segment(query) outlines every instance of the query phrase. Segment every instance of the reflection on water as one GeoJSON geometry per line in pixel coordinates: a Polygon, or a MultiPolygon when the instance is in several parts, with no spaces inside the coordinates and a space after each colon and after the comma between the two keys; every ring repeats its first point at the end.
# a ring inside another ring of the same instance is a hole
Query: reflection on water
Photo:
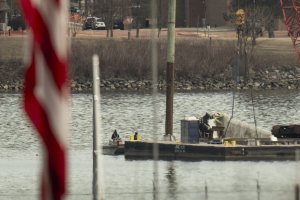
{"type": "Polygon", "coordinates": [[[209,199],[208,198],[208,189],[206,179],[205,181],[205,200],[209,199]]]}
{"type": "Polygon", "coordinates": [[[173,162],[170,162],[168,166],[167,171],[166,177],[168,181],[168,187],[169,199],[173,199],[176,200],[177,198],[177,185],[176,174],[176,170],[175,170],[173,162]]]}
{"type": "MultiPolygon", "coordinates": [[[[207,185],[208,199],[228,199],[232,200],[249,199],[257,199],[257,173],[260,174],[259,182],[261,187],[260,199],[294,199],[294,184],[296,184],[299,167],[297,162],[186,162],[176,161],[170,162],[158,161],[158,193],[159,199],[205,199],[205,185],[207,185]]],[[[40,150],[38,137],[34,134],[21,109],[21,96],[17,94],[0,94],[0,199],[37,199],[40,161],[40,150]]],[[[103,143],[107,142],[113,130],[117,129],[123,139],[127,139],[134,131],[138,131],[144,140],[150,140],[154,133],[160,139],[164,132],[165,108],[165,94],[159,94],[157,98],[158,103],[157,118],[157,132],[153,132],[151,93],[103,93],[101,102],[102,110],[102,126],[105,139],[103,143]]],[[[70,122],[71,130],[69,163],[70,167],[69,198],[73,200],[91,199],[92,169],[92,94],[73,94],[71,101],[71,107],[72,121],[70,122]]],[[[153,161],[126,161],[123,156],[114,157],[104,156],[104,165],[105,195],[107,199],[153,199],[153,161]]],[[[290,123],[299,123],[300,113],[300,96],[298,91],[278,90],[254,91],[254,99],[258,127],[269,129],[275,124],[290,123]]],[[[180,120],[187,116],[201,116],[206,112],[222,112],[231,113],[232,95],[230,91],[221,91],[223,92],[176,93],[174,100],[174,134],[178,139],[180,135],[180,120]]],[[[234,117],[253,124],[253,117],[251,97],[248,92],[240,92],[236,94],[236,99],[234,117]]]]}

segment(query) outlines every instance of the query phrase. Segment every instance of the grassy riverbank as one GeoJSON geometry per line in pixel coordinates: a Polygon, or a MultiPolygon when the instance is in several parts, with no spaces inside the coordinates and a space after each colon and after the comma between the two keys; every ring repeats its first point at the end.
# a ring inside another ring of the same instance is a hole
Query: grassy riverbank
{"type": "MultiPolygon", "coordinates": [[[[102,78],[106,79],[115,78],[136,79],[140,80],[147,79],[151,79],[151,75],[152,71],[151,66],[151,40],[114,40],[78,39],[74,39],[72,42],[71,67],[71,75],[76,79],[90,79],[91,75],[91,55],[95,53],[99,54],[100,58],[102,78]]],[[[177,78],[184,78],[192,76],[203,77],[211,77],[225,71],[234,55],[234,43],[231,41],[214,41],[210,43],[208,40],[179,40],[176,45],[176,74],[177,78]]],[[[166,62],[166,40],[159,40],[157,50],[158,71],[159,79],[164,79],[166,62]]]]}
{"type": "MultiPolygon", "coordinates": [[[[92,81],[91,59],[93,54],[97,53],[100,57],[101,73],[102,79],[109,80],[114,79],[137,80],[150,80],[152,76],[151,61],[151,41],[148,39],[136,39],[128,40],[124,38],[117,38],[111,39],[92,37],[77,37],[71,39],[70,68],[70,79],[80,82],[92,81]]],[[[211,41],[206,38],[190,37],[181,37],[177,40],[176,49],[176,80],[208,79],[227,80],[231,80],[233,68],[236,63],[236,42],[235,38],[223,38],[219,36],[213,37],[211,41]]],[[[284,72],[288,71],[295,70],[298,65],[297,57],[290,42],[289,38],[285,37],[271,39],[267,38],[258,38],[256,47],[252,49],[249,46],[247,54],[249,59],[250,77],[254,78],[258,74],[268,71],[284,72]]],[[[23,66],[24,44],[24,37],[0,37],[0,83],[13,82],[18,82],[22,79],[24,70],[23,66]]],[[[166,56],[166,38],[162,37],[158,42],[157,48],[158,76],[159,80],[165,80],[166,56]]]]}

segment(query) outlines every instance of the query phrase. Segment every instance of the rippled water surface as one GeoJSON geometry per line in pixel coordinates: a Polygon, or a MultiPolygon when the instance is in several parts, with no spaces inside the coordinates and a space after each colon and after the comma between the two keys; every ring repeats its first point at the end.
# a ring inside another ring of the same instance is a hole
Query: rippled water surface
{"type": "MultiPolygon", "coordinates": [[[[298,178],[300,166],[297,162],[207,162],[158,161],[159,186],[158,195],[159,199],[205,199],[205,186],[207,186],[208,199],[258,199],[257,182],[261,187],[260,199],[294,199],[294,185],[298,178]]],[[[24,116],[21,106],[22,99],[20,94],[0,94],[0,199],[37,199],[41,156],[39,140],[24,116]]],[[[150,140],[155,134],[159,139],[164,132],[165,108],[165,94],[159,94],[157,98],[156,117],[158,132],[153,132],[153,105],[151,93],[103,93],[101,102],[103,135],[105,144],[115,128],[123,138],[127,138],[134,131],[139,131],[145,140],[150,140]]],[[[70,124],[71,129],[69,159],[69,199],[91,199],[92,188],[92,94],[73,94],[71,100],[71,110],[72,120],[70,124]]],[[[105,195],[106,199],[153,199],[153,161],[126,161],[123,156],[104,156],[104,169],[105,195]]],[[[254,91],[254,99],[256,118],[258,127],[269,129],[275,124],[290,123],[299,123],[300,113],[300,91],[273,90],[271,91],[254,91]]],[[[180,120],[187,116],[201,116],[207,112],[225,112],[231,115],[232,103],[232,92],[194,92],[192,93],[176,93],[174,100],[174,134],[178,139],[180,134],[180,120]]],[[[253,116],[251,96],[246,92],[236,93],[234,113],[234,117],[253,124],[253,116]]]]}

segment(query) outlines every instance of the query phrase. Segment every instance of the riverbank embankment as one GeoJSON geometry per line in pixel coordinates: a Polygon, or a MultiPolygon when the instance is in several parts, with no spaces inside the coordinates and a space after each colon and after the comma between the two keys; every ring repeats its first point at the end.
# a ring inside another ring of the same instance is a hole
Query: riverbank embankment
{"type": "MultiPolygon", "coordinates": [[[[300,89],[300,68],[296,68],[296,70],[284,72],[277,70],[260,72],[260,73],[255,75],[255,78],[252,78],[246,82],[247,81],[242,80],[237,84],[232,80],[205,78],[207,79],[195,78],[191,78],[187,80],[184,79],[175,81],[175,89],[180,91],[203,90],[230,90],[235,89],[242,90],[246,90],[251,88],[256,89],[300,89]]],[[[131,79],[129,80],[118,78],[113,79],[101,80],[101,89],[107,91],[135,91],[152,90],[153,85],[151,80],[137,80],[131,79]]],[[[12,80],[0,81],[0,92],[19,92],[23,90],[23,79],[10,79],[12,80]]],[[[70,82],[71,92],[92,92],[92,81],[71,80],[70,82]]],[[[157,85],[158,90],[166,90],[166,84],[165,80],[160,80],[157,85]]]]}

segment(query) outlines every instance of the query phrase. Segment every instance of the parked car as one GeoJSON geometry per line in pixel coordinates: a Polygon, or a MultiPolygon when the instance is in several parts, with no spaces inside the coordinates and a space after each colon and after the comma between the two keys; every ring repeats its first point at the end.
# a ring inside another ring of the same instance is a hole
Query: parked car
{"type": "Polygon", "coordinates": [[[117,29],[124,30],[124,26],[123,22],[119,21],[120,22],[115,22],[113,26],[114,29],[117,29]]]}
{"type": "Polygon", "coordinates": [[[87,17],[84,22],[83,25],[82,29],[84,30],[88,29],[92,29],[93,27],[93,25],[96,20],[96,18],[94,17],[87,17]]]}
{"type": "Polygon", "coordinates": [[[105,30],[106,26],[102,19],[100,18],[96,18],[95,16],[94,20],[95,19],[93,23],[92,24],[92,29],[94,30],[98,29],[105,30]]]}

